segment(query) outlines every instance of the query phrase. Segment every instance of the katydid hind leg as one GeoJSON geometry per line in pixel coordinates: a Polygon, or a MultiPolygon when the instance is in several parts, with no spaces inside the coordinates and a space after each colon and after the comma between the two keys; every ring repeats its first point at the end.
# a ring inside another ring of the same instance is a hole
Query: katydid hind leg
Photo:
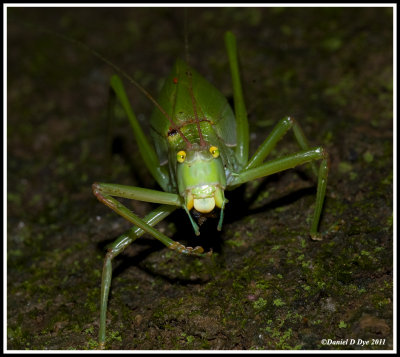
{"type": "Polygon", "coordinates": [[[150,143],[143,131],[130,104],[124,87],[121,79],[117,75],[111,76],[110,84],[121,104],[128,118],[132,128],[134,136],[138,145],[139,151],[143,159],[146,166],[154,178],[162,188],[166,191],[168,190],[169,182],[169,176],[166,168],[160,166],[158,158],[154,148],[150,143]]]}
{"type": "Polygon", "coordinates": [[[236,156],[241,167],[244,167],[248,160],[249,144],[249,129],[246,109],[244,99],[240,76],[238,58],[237,52],[236,39],[232,32],[227,31],[225,35],[225,42],[228,55],[230,69],[231,73],[234,99],[234,105],[236,121],[236,134],[237,138],[236,143],[236,156]]]}

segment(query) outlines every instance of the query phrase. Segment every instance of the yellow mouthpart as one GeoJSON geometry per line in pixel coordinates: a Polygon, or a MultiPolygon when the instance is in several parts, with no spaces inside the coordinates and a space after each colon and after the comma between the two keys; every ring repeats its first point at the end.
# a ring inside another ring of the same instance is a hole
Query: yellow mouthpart
{"type": "Polygon", "coordinates": [[[212,211],[216,206],[220,208],[222,207],[223,201],[224,199],[222,190],[217,186],[214,193],[213,191],[213,196],[209,197],[194,197],[192,192],[188,192],[186,199],[186,206],[189,211],[194,207],[198,212],[203,213],[208,213],[212,211]]]}
{"type": "Polygon", "coordinates": [[[198,212],[205,213],[211,212],[214,209],[215,205],[215,201],[214,197],[208,197],[210,198],[206,198],[194,199],[194,207],[198,212]]]}

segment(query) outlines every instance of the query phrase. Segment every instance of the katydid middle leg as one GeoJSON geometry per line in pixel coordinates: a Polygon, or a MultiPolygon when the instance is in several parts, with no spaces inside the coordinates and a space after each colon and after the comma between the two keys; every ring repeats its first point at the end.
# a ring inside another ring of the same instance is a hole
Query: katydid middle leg
{"type": "MultiPolygon", "coordinates": [[[[105,344],[106,330],[106,319],[107,305],[112,276],[112,260],[119,254],[129,245],[146,232],[138,227],[134,226],[127,232],[123,234],[113,242],[113,244],[109,247],[106,255],[104,261],[102,276],[100,307],[100,318],[99,341],[100,348],[103,349],[105,344]]],[[[142,220],[152,227],[163,220],[177,208],[176,206],[168,205],[161,205],[146,216],[142,220]]]]}
{"type": "MultiPolygon", "coordinates": [[[[317,240],[321,238],[317,232],[324,199],[327,181],[328,169],[327,164],[328,156],[324,149],[320,147],[313,150],[309,148],[308,141],[298,123],[292,117],[285,117],[279,121],[270,134],[260,146],[239,175],[241,174],[245,177],[254,177],[251,173],[255,174],[261,170],[264,174],[256,177],[266,176],[275,173],[270,168],[275,167],[280,171],[308,162],[318,180],[316,204],[310,234],[313,240],[317,240]],[[279,141],[290,129],[292,129],[297,142],[300,147],[303,151],[287,157],[266,163],[262,165],[263,162],[279,141]],[[319,171],[315,164],[315,160],[322,160],[319,171]],[[291,156],[292,160],[288,160],[291,156]],[[289,166],[284,165],[289,164],[289,166]]],[[[249,178],[247,181],[253,179],[249,178]]]]}
{"type": "Polygon", "coordinates": [[[146,232],[150,234],[171,249],[176,250],[180,253],[203,256],[203,248],[199,246],[194,248],[186,247],[178,242],[174,241],[154,228],[152,227],[165,218],[176,209],[182,205],[181,201],[178,195],[171,193],[116,184],[98,183],[93,183],[93,189],[94,193],[98,199],[126,219],[135,225],[132,229],[118,238],[109,249],[107,253],[104,261],[102,277],[100,322],[99,339],[100,348],[104,348],[107,304],[111,282],[112,272],[112,259],[124,250],[131,243],[146,232]],[[114,196],[157,203],[161,203],[162,205],[142,219],[137,216],[121,203],[112,197],[114,196]]]}
{"type": "MultiPolygon", "coordinates": [[[[259,166],[265,159],[274,148],[280,139],[291,129],[292,129],[296,140],[302,150],[306,150],[310,148],[307,140],[301,128],[297,122],[291,117],[285,117],[279,121],[268,136],[260,146],[251,158],[245,167],[245,169],[250,169],[259,166]]],[[[317,178],[318,176],[318,171],[316,166],[314,162],[310,162],[313,172],[317,178]]]]}
{"type": "Polygon", "coordinates": [[[318,234],[318,227],[325,195],[328,171],[328,155],[321,146],[316,148],[304,150],[288,156],[270,161],[253,168],[248,169],[244,169],[234,176],[230,184],[231,186],[239,185],[246,182],[292,168],[299,165],[312,162],[316,160],[321,160],[320,167],[318,173],[318,181],[316,203],[313,219],[311,226],[310,233],[311,238],[315,240],[320,240],[321,238],[320,234],[318,234]]]}

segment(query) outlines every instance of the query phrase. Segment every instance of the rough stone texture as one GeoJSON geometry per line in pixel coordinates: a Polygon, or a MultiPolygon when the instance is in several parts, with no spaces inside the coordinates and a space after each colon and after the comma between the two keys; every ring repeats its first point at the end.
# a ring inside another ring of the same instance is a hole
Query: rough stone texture
{"type": "MultiPolygon", "coordinates": [[[[315,183],[308,167],[302,167],[247,184],[230,194],[223,231],[218,234],[215,221],[208,222],[196,240],[183,210],[158,226],[169,236],[193,246],[200,244],[217,252],[210,258],[194,258],[177,255],[146,235],[115,259],[107,328],[107,349],[134,349],[393,349],[392,294],[393,117],[392,8],[206,8],[188,10],[190,63],[229,98],[232,90],[223,39],[224,30],[231,30],[237,35],[251,136],[251,153],[257,149],[279,119],[287,115],[296,116],[313,146],[323,145],[331,156],[327,195],[321,227],[325,239],[318,243],[308,237],[315,196],[315,183]],[[344,344],[348,339],[370,341],[368,346],[344,344]],[[322,339],[331,339],[340,344],[322,345],[322,339]]],[[[157,189],[156,184],[144,167],[126,119],[119,112],[111,123],[107,120],[108,82],[113,70],[84,49],[40,29],[41,25],[89,45],[126,71],[152,93],[157,92],[177,56],[184,57],[184,13],[182,9],[42,9],[8,9],[7,208],[7,348],[12,350],[69,349],[96,349],[101,271],[105,247],[130,225],[96,200],[91,191],[91,184],[97,180],[157,189]]],[[[153,106],[132,86],[127,87],[136,112],[145,127],[153,106]]],[[[290,133],[271,154],[275,157],[299,150],[290,133]]],[[[132,201],[128,206],[142,216],[152,205],[132,201]]]]}

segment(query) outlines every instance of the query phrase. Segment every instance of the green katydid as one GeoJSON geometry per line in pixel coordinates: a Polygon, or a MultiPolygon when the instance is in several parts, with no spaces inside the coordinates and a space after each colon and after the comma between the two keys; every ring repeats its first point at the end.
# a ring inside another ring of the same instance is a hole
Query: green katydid
{"type": "Polygon", "coordinates": [[[120,78],[115,74],[111,79],[111,85],[128,117],[142,157],[151,174],[164,191],[115,184],[93,183],[93,191],[98,199],[134,225],[129,231],[121,235],[109,248],[105,258],[102,276],[99,342],[101,349],[105,346],[107,304],[112,276],[112,260],[130,244],[145,233],[149,233],[168,247],[184,254],[203,256],[210,253],[205,253],[202,247],[187,247],[173,240],[154,228],[154,226],[180,207],[186,211],[194,229],[195,235],[199,235],[199,227],[191,215],[194,210],[201,216],[219,208],[220,213],[217,229],[221,231],[223,220],[224,208],[227,202],[223,191],[233,189],[246,182],[292,168],[301,164],[310,163],[318,182],[315,208],[310,231],[311,238],[321,240],[318,229],[326,189],[328,169],[328,156],[322,147],[310,148],[306,138],[298,123],[289,117],[281,119],[252,157],[248,160],[249,142],[249,131],[239,72],[235,36],[230,32],[226,32],[225,39],[233,85],[235,114],[231,109],[227,101],[219,91],[185,62],[178,60],[166,81],[157,102],[139,84],[129,77],[128,79],[152,101],[156,107],[151,119],[153,146],[149,142],[142,130],[130,105],[120,78]],[[293,129],[294,135],[301,151],[284,157],[265,162],[268,155],[289,129],[293,129]],[[160,206],[141,219],[113,197],[125,198],[161,204],[160,206]],[[315,164],[316,160],[321,162],[318,170],[315,164]]]}

